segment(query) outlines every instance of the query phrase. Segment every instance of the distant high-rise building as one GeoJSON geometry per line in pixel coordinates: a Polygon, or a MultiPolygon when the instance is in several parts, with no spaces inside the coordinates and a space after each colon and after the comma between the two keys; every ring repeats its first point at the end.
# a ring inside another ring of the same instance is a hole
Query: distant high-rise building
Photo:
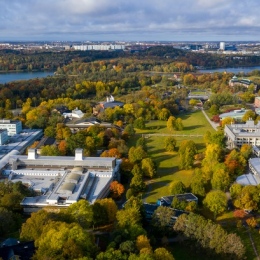
{"type": "Polygon", "coordinates": [[[225,49],[225,42],[220,42],[220,48],[219,49],[224,51],[225,49]]]}

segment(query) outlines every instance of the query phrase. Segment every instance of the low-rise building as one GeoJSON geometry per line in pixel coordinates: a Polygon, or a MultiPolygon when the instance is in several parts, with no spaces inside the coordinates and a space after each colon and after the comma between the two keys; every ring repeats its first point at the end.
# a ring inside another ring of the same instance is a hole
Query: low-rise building
{"type": "Polygon", "coordinates": [[[227,144],[228,148],[232,149],[237,147],[241,147],[244,144],[248,144],[252,146],[260,146],[260,123],[259,121],[257,125],[255,125],[253,120],[249,120],[244,124],[237,124],[225,125],[224,132],[224,133],[227,138],[227,144]]]}
{"type": "Polygon", "coordinates": [[[183,194],[179,194],[167,196],[161,197],[161,198],[157,200],[157,205],[170,207],[174,198],[176,197],[179,201],[191,202],[194,201],[197,203],[198,203],[198,198],[192,193],[185,193],[183,194]]]}
{"type": "Polygon", "coordinates": [[[252,82],[251,80],[242,78],[243,79],[240,79],[235,76],[233,76],[231,80],[229,82],[229,86],[233,87],[236,86],[242,86],[246,88],[248,88],[250,85],[253,86],[255,91],[257,90],[257,85],[252,82]]]}
{"type": "Polygon", "coordinates": [[[243,109],[239,109],[235,110],[225,113],[220,114],[219,116],[220,120],[222,120],[226,118],[231,118],[235,120],[237,122],[241,122],[243,117],[248,110],[241,108],[243,109]]]}
{"type": "MultiPolygon", "coordinates": [[[[160,206],[161,205],[155,204],[143,203],[143,205],[145,213],[145,217],[147,221],[151,221],[154,213],[160,206]]],[[[172,214],[171,218],[170,223],[167,224],[170,226],[172,226],[180,215],[185,214],[189,214],[188,212],[181,210],[175,209],[168,207],[172,210],[172,214]]]]}
{"type": "Polygon", "coordinates": [[[22,125],[21,121],[17,120],[1,119],[0,122],[0,129],[6,129],[8,134],[8,136],[12,136],[18,134],[22,131],[22,125]]]}
{"type": "Polygon", "coordinates": [[[110,184],[113,180],[118,178],[120,161],[110,157],[83,157],[83,149],[76,149],[75,153],[75,157],[63,156],[41,156],[37,154],[36,149],[29,149],[28,155],[10,155],[8,163],[2,171],[3,174],[7,175],[9,180],[13,182],[21,181],[30,188],[36,191],[39,195],[35,197],[25,197],[21,203],[24,208],[24,211],[29,213],[37,210],[43,207],[50,206],[54,206],[59,208],[63,207],[67,207],[81,199],[87,199],[90,203],[94,203],[98,199],[106,197],[109,192],[110,184]]]}

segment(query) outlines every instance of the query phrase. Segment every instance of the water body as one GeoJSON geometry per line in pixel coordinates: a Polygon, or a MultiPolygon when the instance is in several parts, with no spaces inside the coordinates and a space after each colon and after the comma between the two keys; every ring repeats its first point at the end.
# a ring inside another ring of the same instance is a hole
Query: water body
{"type": "Polygon", "coordinates": [[[41,78],[49,76],[53,76],[54,74],[54,72],[48,71],[41,71],[37,72],[16,72],[4,73],[0,73],[0,84],[8,83],[13,81],[22,80],[27,80],[35,78],[41,78]]]}
{"type": "Polygon", "coordinates": [[[208,73],[221,72],[225,72],[225,71],[227,72],[236,74],[241,73],[245,73],[245,74],[250,72],[254,70],[260,70],[260,66],[255,66],[257,67],[245,67],[229,68],[221,68],[211,69],[199,70],[199,72],[204,73],[208,73]]]}

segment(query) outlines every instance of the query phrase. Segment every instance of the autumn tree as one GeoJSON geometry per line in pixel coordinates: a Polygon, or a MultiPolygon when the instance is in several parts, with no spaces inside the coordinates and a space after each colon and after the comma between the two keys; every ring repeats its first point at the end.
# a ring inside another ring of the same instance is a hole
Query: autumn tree
{"type": "Polygon", "coordinates": [[[218,190],[214,190],[208,193],[203,201],[204,206],[208,208],[214,215],[215,220],[217,216],[218,215],[222,213],[226,210],[227,206],[227,199],[226,194],[222,191],[218,190]]]}
{"type": "Polygon", "coordinates": [[[185,193],[185,189],[186,189],[184,184],[180,181],[174,180],[176,181],[172,181],[169,185],[169,189],[168,187],[169,194],[173,195],[185,193]]]}
{"type": "Polygon", "coordinates": [[[179,131],[183,130],[184,126],[183,125],[182,119],[181,118],[177,118],[175,122],[175,128],[178,132],[179,131]]]}
{"type": "Polygon", "coordinates": [[[75,223],[69,224],[62,222],[50,222],[48,225],[44,226],[42,235],[36,240],[37,250],[35,255],[35,259],[43,260],[44,259],[76,259],[84,256],[93,257],[97,249],[94,243],[94,240],[91,234],[83,229],[81,226],[75,223]]]}
{"type": "Polygon", "coordinates": [[[259,194],[259,189],[257,186],[251,185],[247,185],[249,186],[244,186],[239,194],[236,195],[234,202],[235,207],[242,209],[253,210],[258,210],[259,206],[260,199],[259,194]]]}
{"type": "MultiPolygon", "coordinates": [[[[136,173],[131,180],[130,185],[130,187],[134,194],[138,194],[140,192],[144,191],[146,186],[145,181],[144,183],[143,177],[141,173],[136,173]]],[[[134,168],[133,171],[135,168],[134,166],[134,168]]]]}
{"type": "Polygon", "coordinates": [[[228,234],[220,225],[216,224],[210,220],[204,219],[202,216],[191,213],[189,214],[183,214],[178,217],[174,225],[174,230],[183,234],[189,239],[197,241],[203,248],[208,249],[214,250],[220,257],[220,259],[222,255],[228,259],[243,259],[245,252],[245,248],[239,236],[235,234],[228,234]]]}
{"type": "Polygon", "coordinates": [[[66,213],[71,216],[75,223],[77,223],[84,228],[88,228],[91,227],[93,220],[93,212],[92,208],[90,204],[87,200],[80,200],[77,202],[72,204],[67,208],[66,213]]]}
{"type": "Polygon", "coordinates": [[[256,117],[256,113],[254,111],[250,110],[246,111],[246,112],[242,118],[242,121],[245,122],[249,120],[254,120],[256,117]]]}
{"type": "Polygon", "coordinates": [[[47,211],[43,210],[38,210],[40,211],[34,212],[32,213],[30,217],[30,218],[27,219],[25,223],[23,223],[20,235],[20,237],[22,240],[29,241],[38,239],[41,235],[43,231],[43,229],[51,220],[50,215],[47,211]]]}
{"type": "Polygon", "coordinates": [[[167,128],[169,131],[173,131],[176,130],[175,123],[176,125],[176,118],[174,116],[170,116],[168,119],[167,124],[167,128]]]}
{"type": "Polygon", "coordinates": [[[243,155],[239,152],[234,149],[227,155],[224,162],[227,167],[228,170],[231,175],[236,176],[237,176],[243,173],[245,169],[246,165],[246,161],[243,155]]]}
{"type": "Polygon", "coordinates": [[[103,198],[105,199],[100,199],[96,201],[105,208],[107,213],[109,223],[113,223],[116,219],[116,215],[118,208],[115,202],[112,198],[103,198]]]}
{"type": "Polygon", "coordinates": [[[207,182],[203,177],[203,175],[200,169],[195,169],[194,174],[192,177],[190,186],[192,193],[198,196],[204,197],[206,194],[206,186],[207,182]]]}
{"type": "Polygon", "coordinates": [[[213,170],[213,175],[211,181],[212,188],[218,190],[226,191],[229,186],[231,181],[229,175],[228,171],[225,165],[226,164],[221,163],[217,163],[219,164],[216,164],[213,170]]]}
{"type": "Polygon", "coordinates": [[[174,258],[172,254],[166,249],[162,247],[160,247],[154,250],[154,256],[155,260],[174,260],[174,258]]]}
{"type": "Polygon", "coordinates": [[[159,206],[154,212],[152,216],[152,225],[156,230],[157,231],[162,234],[166,233],[171,228],[172,218],[174,217],[175,213],[172,209],[173,208],[163,206],[159,206]]]}
{"type": "Polygon", "coordinates": [[[194,157],[197,152],[197,148],[195,144],[192,140],[186,140],[182,141],[179,147],[179,151],[178,152],[180,157],[179,166],[180,169],[188,169],[192,168],[194,161],[194,157]]]}
{"type": "Polygon", "coordinates": [[[158,119],[164,121],[169,120],[169,117],[171,117],[171,115],[170,111],[166,108],[162,108],[158,114],[158,119]]]}
{"type": "Polygon", "coordinates": [[[252,153],[252,146],[248,144],[243,144],[240,149],[240,152],[243,157],[244,157],[247,161],[252,153]]]}
{"type": "Polygon", "coordinates": [[[249,227],[254,228],[258,225],[258,223],[255,217],[251,217],[247,219],[246,218],[246,223],[247,223],[249,227]]]}
{"type": "Polygon", "coordinates": [[[137,118],[134,122],[134,127],[138,129],[145,129],[146,128],[145,121],[142,117],[137,118]]]}
{"type": "Polygon", "coordinates": [[[236,121],[234,119],[230,117],[227,117],[221,120],[221,127],[224,128],[226,124],[227,125],[230,125],[236,121]]]}
{"type": "Polygon", "coordinates": [[[147,157],[147,155],[143,148],[141,147],[143,146],[134,147],[133,145],[129,150],[128,155],[129,161],[133,163],[137,162],[141,162],[141,160],[147,157]]]}
{"type": "Polygon", "coordinates": [[[204,177],[207,181],[211,179],[215,165],[219,163],[221,159],[222,155],[222,151],[221,147],[217,144],[208,144],[206,148],[204,160],[203,158],[202,163],[202,172],[204,177]]]}
{"type": "Polygon", "coordinates": [[[167,152],[173,152],[175,149],[177,141],[176,140],[174,137],[167,137],[166,139],[165,137],[164,146],[167,152]]]}
{"type": "Polygon", "coordinates": [[[140,252],[143,248],[147,248],[151,250],[152,250],[152,248],[150,244],[150,241],[146,235],[141,235],[137,237],[136,242],[136,247],[140,252]]]}
{"type": "Polygon", "coordinates": [[[55,145],[47,145],[41,148],[41,155],[46,156],[59,156],[60,154],[58,147],[55,145]]]}
{"type": "Polygon", "coordinates": [[[112,194],[113,198],[120,198],[123,193],[124,193],[125,189],[123,185],[117,181],[113,181],[110,185],[110,190],[112,194]]]}
{"type": "Polygon", "coordinates": [[[121,228],[132,226],[137,225],[135,224],[140,224],[142,217],[141,219],[141,214],[137,208],[126,208],[128,209],[123,209],[118,211],[116,215],[117,220],[118,222],[118,226],[121,228]]]}
{"type": "Polygon", "coordinates": [[[156,166],[152,159],[150,158],[143,158],[141,162],[141,166],[144,176],[152,178],[154,178],[156,174],[156,166]]]}

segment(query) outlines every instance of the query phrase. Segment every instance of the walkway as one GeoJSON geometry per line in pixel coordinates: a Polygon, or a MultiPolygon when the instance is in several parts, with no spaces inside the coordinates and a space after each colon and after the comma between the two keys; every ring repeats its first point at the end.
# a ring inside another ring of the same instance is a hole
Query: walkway
{"type": "Polygon", "coordinates": [[[204,115],[213,128],[213,130],[214,128],[217,132],[219,124],[212,121],[211,121],[206,113],[203,108],[201,110],[204,115]]]}

